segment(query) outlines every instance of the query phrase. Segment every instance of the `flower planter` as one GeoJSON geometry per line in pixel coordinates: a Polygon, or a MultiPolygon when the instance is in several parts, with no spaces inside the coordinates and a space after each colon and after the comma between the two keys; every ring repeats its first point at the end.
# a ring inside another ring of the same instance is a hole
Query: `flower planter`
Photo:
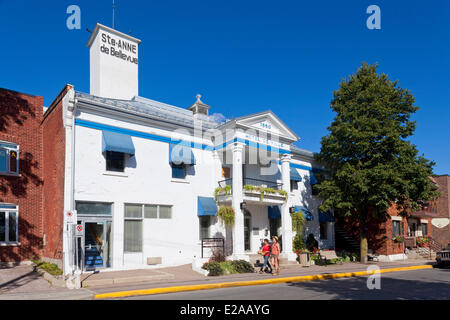
{"type": "Polygon", "coordinates": [[[309,257],[309,253],[300,253],[298,254],[299,258],[299,262],[301,266],[305,267],[309,267],[311,265],[309,257]]]}

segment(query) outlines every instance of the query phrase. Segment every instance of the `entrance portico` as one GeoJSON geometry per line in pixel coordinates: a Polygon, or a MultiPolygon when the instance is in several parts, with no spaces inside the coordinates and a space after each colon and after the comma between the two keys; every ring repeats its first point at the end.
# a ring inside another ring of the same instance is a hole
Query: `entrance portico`
{"type": "Polygon", "coordinates": [[[235,120],[231,125],[227,123],[222,129],[228,130],[228,136],[232,135],[232,143],[224,143],[219,156],[222,160],[222,165],[231,169],[231,175],[225,180],[219,182],[219,186],[224,192],[219,192],[217,199],[220,205],[231,205],[235,213],[235,220],[233,228],[233,259],[240,259],[249,260],[248,254],[257,252],[260,247],[255,245],[259,240],[270,237],[269,207],[280,206],[281,217],[282,257],[294,261],[296,257],[292,250],[292,241],[293,237],[291,216],[289,210],[291,202],[289,196],[291,185],[291,162],[290,145],[299,139],[271,111],[264,113],[235,120]],[[254,227],[245,217],[251,221],[258,221],[258,225],[254,227]],[[231,158],[231,163],[226,162],[231,158]]]}

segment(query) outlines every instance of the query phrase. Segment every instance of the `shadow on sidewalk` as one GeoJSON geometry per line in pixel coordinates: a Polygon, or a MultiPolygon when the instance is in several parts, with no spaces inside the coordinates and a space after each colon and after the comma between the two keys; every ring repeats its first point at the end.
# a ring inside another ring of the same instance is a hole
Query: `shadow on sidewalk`
{"type": "Polygon", "coordinates": [[[40,278],[41,276],[36,272],[36,268],[33,268],[33,270],[27,273],[8,281],[0,284],[0,294],[7,293],[7,292],[12,290],[23,286],[40,278]]]}

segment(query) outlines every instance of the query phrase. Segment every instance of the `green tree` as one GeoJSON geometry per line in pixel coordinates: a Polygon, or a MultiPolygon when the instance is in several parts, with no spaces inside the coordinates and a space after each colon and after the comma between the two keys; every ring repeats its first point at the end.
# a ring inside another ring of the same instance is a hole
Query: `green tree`
{"type": "Polygon", "coordinates": [[[417,147],[409,142],[408,138],[414,134],[416,123],[410,120],[411,115],[417,111],[413,95],[407,90],[400,87],[397,81],[391,81],[384,73],[380,75],[376,72],[378,65],[363,64],[356,73],[341,82],[340,87],[334,94],[334,98],[331,103],[331,109],[337,114],[328,130],[329,134],[322,138],[321,151],[315,158],[328,169],[318,176],[319,182],[315,187],[323,203],[321,207],[322,212],[333,208],[338,216],[345,216],[358,221],[360,226],[361,250],[361,262],[367,263],[367,220],[370,214],[375,218],[384,220],[388,217],[387,210],[394,203],[403,216],[418,209],[422,200],[431,200],[439,196],[429,178],[432,174],[432,167],[436,164],[418,155],[417,147]]]}

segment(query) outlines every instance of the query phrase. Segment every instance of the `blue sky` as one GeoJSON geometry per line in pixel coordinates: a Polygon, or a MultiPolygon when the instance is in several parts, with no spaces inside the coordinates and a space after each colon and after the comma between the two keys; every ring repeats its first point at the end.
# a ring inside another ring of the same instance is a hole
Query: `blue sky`
{"type": "MultiPolygon", "coordinates": [[[[333,91],[337,89],[341,79],[354,72],[363,62],[380,63],[379,71],[384,72],[414,94],[420,109],[414,117],[418,124],[416,134],[411,140],[427,158],[436,161],[435,174],[450,174],[450,136],[448,127],[450,113],[450,0],[413,1],[366,1],[362,0],[332,1],[233,1],[210,0],[206,1],[145,1],[117,0],[116,29],[142,39],[140,54],[140,95],[146,97],[182,107],[189,107],[195,100],[195,94],[202,93],[204,102],[212,106],[212,112],[223,113],[227,118],[236,117],[269,109],[274,112],[302,138],[297,146],[316,152],[320,150],[320,141],[333,117],[329,107],[333,91]],[[368,30],[366,8],[373,4],[381,7],[382,30],[368,30]]],[[[89,35],[85,28],[93,29],[97,21],[110,27],[112,19],[111,0],[83,1],[0,1],[0,23],[2,39],[0,54],[0,87],[43,96],[44,104],[48,106],[66,83],[72,83],[78,91],[89,92],[89,57],[86,45],[89,35]],[[66,8],[74,3],[81,8],[81,30],[67,30],[66,25],[66,8]]]]}

